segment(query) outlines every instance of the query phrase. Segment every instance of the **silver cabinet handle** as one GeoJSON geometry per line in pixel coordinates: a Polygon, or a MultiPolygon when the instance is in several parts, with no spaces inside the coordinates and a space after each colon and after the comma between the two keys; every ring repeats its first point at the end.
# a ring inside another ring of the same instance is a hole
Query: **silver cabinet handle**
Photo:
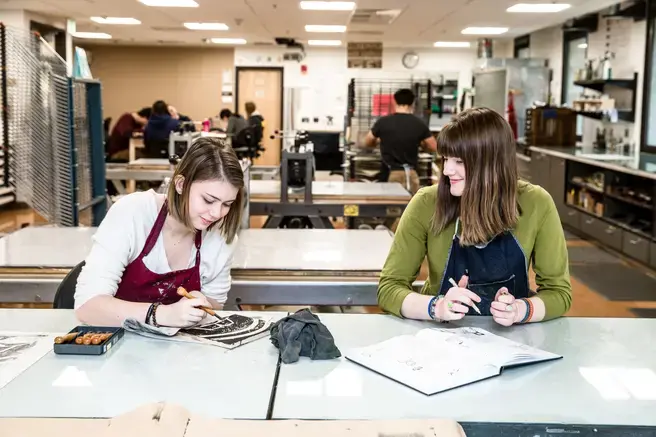
{"type": "Polygon", "coordinates": [[[635,245],[641,242],[643,240],[640,238],[634,240],[630,240],[630,244],[635,245]]]}
{"type": "Polygon", "coordinates": [[[588,219],[585,221],[587,225],[588,223],[589,225],[594,223],[594,219],[588,219]]]}
{"type": "Polygon", "coordinates": [[[606,229],[606,233],[609,234],[611,234],[615,232],[617,228],[610,226],[606,229]]]}
{"type": "Polygon", "coordinates": [[[570,211],[569,213],[568,211],[568,216],[570,216],[570,217],[575,215],[578,213],[574,211],[570,211]]]}

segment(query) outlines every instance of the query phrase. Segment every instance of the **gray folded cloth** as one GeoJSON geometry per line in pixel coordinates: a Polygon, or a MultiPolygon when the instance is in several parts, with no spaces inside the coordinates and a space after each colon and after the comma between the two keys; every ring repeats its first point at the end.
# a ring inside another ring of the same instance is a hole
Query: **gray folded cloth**
{"type": "Polygon", "coordinates": [[[297,362],[300,356],[306,356],[313,360],[321,360],[332,359],[340,357],[341,353],[335,344],[333,336],[319,318],[308,309],[303,309],[276,322],[270,329],[270,340],[279,349],[282,362],[286,364],[297,362]]]}

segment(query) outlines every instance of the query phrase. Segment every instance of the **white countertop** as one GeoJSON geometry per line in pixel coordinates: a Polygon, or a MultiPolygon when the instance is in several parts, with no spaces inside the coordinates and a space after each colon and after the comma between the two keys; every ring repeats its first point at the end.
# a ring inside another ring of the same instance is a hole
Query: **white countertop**
{"type": "Polygon", "coordinates": [[[307,229],[245,229],[240,231],[238,244],[233,263],[233,269],[297,270],[330,271],[381,271],[392,244],[393,236],[389,231],[363,230],[307,229]]]}
{"type": "MultiPolygon", "coordinates": [[[[401,197],[410,199],[410,194],[401,184],[390,182],[381,183],[332,181],[313,181],[312,186],[312,192],[313,196],[329,196],[360,197],[401,197]]],[[[274,196],[280,194],[280,180],[251,180],[249,189],[251,197],[264,196],[274,196]]],[[[299,194],[303,195],[304,191],[300,189],[299,194]]]]}
{"type": "MultiPolygon", "coordinates": [[[[384,263],[392,243],[392,235],[387,231],[326,229],[245,229],[240,231],[238,246],[235,253],[233,268],[238,269],[301,270],[315,270],[358,271],[367,270],[380,271],[384,263]]],[[[34,227],[21,229],[0,239],[0,267],[72,268],[86,258],[91,248],[91,239],[97,228],[34,227]]]]}
{"type": "MultiPolygon", "coordinates": [[[[201,415],[218,418],[265,419],[276,370],[278,351],[266,337],[232,350],[211,346],[185,344],[147,338],[126,332],[124,338],[109,352],[102,356],[57,355],[49,353],[0,390],[0,417],[53,417],[106,418],[125,413],[144,404],[163,401],[180,405],[201,415]]],[[[66,333],[77,324],[71,310],[0,310],[0,330],[51,331],[66,333]]],[[[287,313],[248,313],[272,316],[276,318],[284,317],[287,313]]]]}
{"type": "MultiPolygon", "coordinates": [[[[335,360],[313,362],[305,358],[294,364],[281,366],[273,419],[383,419],[450,418],[458,421],[485,422],[510,422],[631,425],[656,425],[656,345],[645,340],[645,334],[656,331],[656,319],[564,318],[549,322],[503,328],[486,318],[470,317],[458,325],[478,326],[511,339],[563,355],[561,360],[504,370],[500,376],[431,396],[427,396],[342,358],[335,360]]],[[[431,322],[408,321],[384,315],[318,314],[330,331],[343,355],[349,348],[364,346],[402,334],[411,334],[425,327],[433,326],[431,322]]]]}
{"type": "Polygon", "coordinates": [[[91,249],[92,243],[91,238],[96,231],[96,227],[65,227],[43,226],[30,226],[12,233],[0,239],[0,267],[35,267],[58,268],[72,268],[80,262],[85,259],[91,249]]]}

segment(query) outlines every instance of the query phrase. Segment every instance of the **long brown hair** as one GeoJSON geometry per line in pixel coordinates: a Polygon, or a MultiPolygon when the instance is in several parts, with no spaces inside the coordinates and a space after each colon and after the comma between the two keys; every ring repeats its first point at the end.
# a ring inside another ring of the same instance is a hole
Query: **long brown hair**
{"type": "Polygon", "coordinates": [[[173,176],[169,185],[167,197],[171,215],[191,230],[196,231],[189,215],[189,195],[192,182],[214,180],[225,181],[238,189],[238,193],[226,216],[209,227],[208,232],[216,227],[228,243],[232,243],[239,229],[243,209],[244,195],[244,174],[239,160],[232,147],[222,139],[211,137],[202,137],[195,140],[177,165],[173,176]],[[175,183],[180,177],[185,178],[181,195],[177,192],[175,183]]]}
{"type": "Polygon", "coordinates": [[[461,225],[460,241],[462,245],[483,244],[493,237],[515,227],[520,213],[517,201],[517,189],[518,175],[514,135],[509,125],[503,117],[493,110],[486,108],[472,108],[456,115],[451,122],[442,129],[437,138],[438,154],[443,157],[440,167],[441,177],[438,185],[437,203],[433,221],[433,230],[437,233],[442,232],[460,216],[461,225]],[[443,174],[444,162],[445,157],[462,159],[466,171],[464,191],[460,197],[451,195],[449,178],[443,174]]]}

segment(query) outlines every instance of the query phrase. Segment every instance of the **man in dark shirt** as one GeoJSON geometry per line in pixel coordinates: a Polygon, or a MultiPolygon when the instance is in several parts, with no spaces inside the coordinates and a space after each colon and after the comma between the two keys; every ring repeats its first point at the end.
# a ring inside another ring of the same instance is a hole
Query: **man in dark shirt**
{"type": "Polygon", "coordinates": [[[419,148],[422,144],[427,150],[437,151],[437,144],[426,123],[413,114],[414,94],[410,89],[400,89],[394,94],[395,110],[393,114],[379,118],[364,139],[367,146],[374,147],[380,140],[380,149],[382,160],[379,182],[399,182],[413,195],[419,190],[419,178],[416,170],[418,161],[419,148]]]}

